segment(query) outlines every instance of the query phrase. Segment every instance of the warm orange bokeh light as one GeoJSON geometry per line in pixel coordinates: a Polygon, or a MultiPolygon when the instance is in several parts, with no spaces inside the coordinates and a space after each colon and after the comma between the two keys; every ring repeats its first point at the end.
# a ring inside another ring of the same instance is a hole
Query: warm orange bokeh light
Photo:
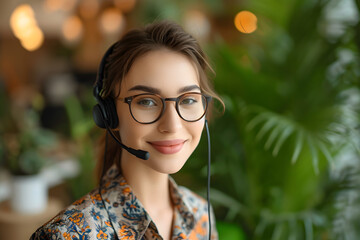
{"type": "Polygon", "coordinates": [[[118,32],[122,30],[124,25],[124,18],[121,12],[116,8],[110,8],[108,9],[103,11],[103,12],[100,18],[100,27],[103,32],[109,34],[118,32]]]}
{"type": "Polygon", "coordinates": [[[30,18],[22,17],[18,18],[17,18],[14,24],[10,24],[12,25],[11,27],[13,32],[16,37],[20,39],[25,37],[29,34],[28,33],[32,28],[37,27],[37,25],[34,19],[30,18]]]}
{"type": "Polygon", "coordinates": [[[11,18],[13,17],[26,16],[32,18],[34,17],[34,12],[32,8],[29,4],[22,4],[18,6],[14,9],[14,10],[12,14],[11,18]]]}
{"type": "Polygon", "coordinates": [[[29,4],[22,4],[15,8],[10,18],[10,25],[13,32],[16,37],[20,40],[21,44],[25,49],[29,51],[33,51],[39,48],[42,44],[44,40],[44,35],[40,28],[38,27],[34,12],[32,8],[29,4]]]}
{"type": "Polygon", "coordinates": [[[27,36],[24,38],[20,39],[21,43],[21,44],[25,49],[29,51],[33,51],[39,48],[42,44],[44,40],[44,36],[42,32],[39,28],[35,27],[36,28],[33,28],[29,31],[27,36]]]}
{"type": "Polygon", "coordinates": [[[21,38],[28,34],[26,32],[37,25],[36,21],[34,17],[34,12],[30,5],[26,4],[22,4],[15,8],[15,9],[11,15],[10,20],[10,25],[12,30],[14,34],[17,38],[21,38]]]}
{"type": "Polygon", "coordinates": [[[81,38],[83,31],[83,26],[82,22],[78,16],[70,16],[64,23],[62,27],[62,32],[65,39],[69,42],[73,42],[77,41],[81,38]]]}
{"type": "Polygon", "coordinates": [[[240,32],[249,34],[250,33],[254,32],[257,28],[257,17],[252,13],[248,11],[240,11],[235,17],[234,22],[235,26],[240,32]]]}

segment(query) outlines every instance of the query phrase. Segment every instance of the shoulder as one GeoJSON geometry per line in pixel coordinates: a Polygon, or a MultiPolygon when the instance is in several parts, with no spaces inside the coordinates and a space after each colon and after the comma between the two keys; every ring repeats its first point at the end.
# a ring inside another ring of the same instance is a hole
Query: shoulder
{"type": "MultiPolygon", "coordinates": [[[[190,235],[190,239],[203,239],[207,234],[209,230],[209,219],[208,202],[202,197],[185,187],[179,186],[179,191],[182,195],[183,201],[188,207],[194,217],[194,225],[193,230],[190,235]]],[[[218,236],[216,228],[215,220],[215,216],[212,209],[210,205],[211,229],[211,239],[218,239],[218,236]]]]}
{"type": "Polygon", "coordinates": [[[42,226],[34,233],[30,239],[90,239],[90,236],[96,232],[97,235],[99,232],[98,226],[104,225],[102,223],[105,219],[106,214],[100,194],[98,189],[95,189],[66,208],[48,222],[42,226]]]}

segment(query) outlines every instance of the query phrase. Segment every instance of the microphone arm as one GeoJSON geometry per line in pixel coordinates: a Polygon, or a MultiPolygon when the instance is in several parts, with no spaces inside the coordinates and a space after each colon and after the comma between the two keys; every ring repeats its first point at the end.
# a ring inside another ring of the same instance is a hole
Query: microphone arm
{"type": "Polygon", "coordinates": [[[104,118],[102,114],[100,114],[100,115],[102,119],[105,124],[106,129],[110,134],[112,137],[120,146],[131,154],[139,158],[144,160],[148,160],[150,156],[149,152],[141,150],[140,149],[136,150],[132,148],[126,146],[122,143],[121,142],[113,133],[109,127],[106,120],[104,118]]]}
{"type": "Polygon", "coordinates": [[[136,150],[132,148],[126,146],[117,139],[117,138],[110,129],[107,128],[107,130],[115,141],[124,149],[127,151],[131,154],[139,158],[144,160],[148,160],[150,156],[149,152],[138,149],[136,150]]]}

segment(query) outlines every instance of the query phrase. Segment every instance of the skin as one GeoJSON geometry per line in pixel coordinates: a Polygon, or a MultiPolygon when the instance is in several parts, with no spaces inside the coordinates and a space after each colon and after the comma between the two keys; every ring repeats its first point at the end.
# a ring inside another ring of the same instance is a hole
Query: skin
{"type": "MultiPolygon", "coordinates": [[[[132,118],[127,104],[121,101],[116,101],[117,111],[119,119],[119,133],[124,144],[133,148],[148,151],[151,159],[144,161],[130,154],[126,151],[122,151],[121,160],[121,166],[123,175],[132,188],[135,194],[147,211],[155,223],[163,239],[170,239],[173,219],[173,205],[170,196],[168,175],[179,171],[198,145],[204,125],[204,117],[196,122],[187,122],[181,119],[175,109],[175,102],[167,102],[165,113],[157,122],[150,124],[140,124],[132,118]],[[182,142],[182,147],[178,146],[179,151],[175,153],[163,153],[153,144],[159,141],[170,141],[182,142]]],[[[176,97],[185,92],[200,92],[199,77],[194,63],[184,55],[165,49],[160,49],[146,54],[137,59],[121,84],[120,98],[148,92],[144,87],[155,89],[163,98],[176,97]]]]}

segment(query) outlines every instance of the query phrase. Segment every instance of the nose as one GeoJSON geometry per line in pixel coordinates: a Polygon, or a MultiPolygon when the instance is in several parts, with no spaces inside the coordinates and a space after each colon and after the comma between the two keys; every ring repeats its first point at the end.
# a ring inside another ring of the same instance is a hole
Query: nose
{"type": "Polygon", "coordinates": [[[163,116],[159,119],[159,121],[158,128],[160,132],[165,133],[174,133],[176,132],[183,127],[183,121],[178,114],[175,107],[175,102],[167,102],[163,116]]]}

